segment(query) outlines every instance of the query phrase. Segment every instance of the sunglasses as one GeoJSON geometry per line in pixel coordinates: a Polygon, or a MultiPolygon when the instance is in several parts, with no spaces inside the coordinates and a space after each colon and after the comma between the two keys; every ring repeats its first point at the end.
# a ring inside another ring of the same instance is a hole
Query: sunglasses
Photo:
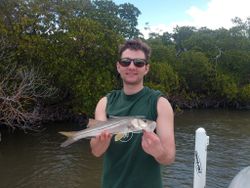
{"type": "Polygon", "coordinates": [[[124,58],[119,60],[119,64],[124,67],[127,67],[133,62],[135,66],[140,68],[147,64],[146,60],[144,59],[136,59],[124,58]]]}

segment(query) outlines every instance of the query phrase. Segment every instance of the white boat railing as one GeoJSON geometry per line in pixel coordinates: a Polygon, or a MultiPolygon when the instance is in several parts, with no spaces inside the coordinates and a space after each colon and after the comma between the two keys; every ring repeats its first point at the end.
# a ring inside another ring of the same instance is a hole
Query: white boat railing
{"type": "Polygon", "coordinates": [[[194,171],[193,188],[205,188],[206,184],[206,173],[207,155],[207,147],[209,144],[209,135],[208,137],[204,128],[199,128],[196,130],[195,139],[195,144],[194,163],[194,171]]]}

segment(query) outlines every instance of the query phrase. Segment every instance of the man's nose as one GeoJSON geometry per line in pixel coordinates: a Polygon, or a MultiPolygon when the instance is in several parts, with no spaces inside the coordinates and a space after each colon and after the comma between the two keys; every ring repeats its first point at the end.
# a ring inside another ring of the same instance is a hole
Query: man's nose
{"type": "Polygon", "coordinates": [[[136,68],[136,67],[133,60],[131,60],[131,62],[129,66],[129,68],[136,68]]]}

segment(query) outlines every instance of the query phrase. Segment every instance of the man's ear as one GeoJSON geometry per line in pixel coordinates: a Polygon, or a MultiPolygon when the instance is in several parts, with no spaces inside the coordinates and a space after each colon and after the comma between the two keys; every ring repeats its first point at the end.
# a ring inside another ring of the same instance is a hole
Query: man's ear
{"type": "Polygon", "coordinates": [[[145,67],[146,73],[145,71],[145,75],[149,72],[150,68],[150,64],[147,64],[145,67]]]}
{"type": "Polygon", "coordinates": [[[120,75],[120,65],[118,61],[116,64],[116,66],[117,70],[120,75]]]}

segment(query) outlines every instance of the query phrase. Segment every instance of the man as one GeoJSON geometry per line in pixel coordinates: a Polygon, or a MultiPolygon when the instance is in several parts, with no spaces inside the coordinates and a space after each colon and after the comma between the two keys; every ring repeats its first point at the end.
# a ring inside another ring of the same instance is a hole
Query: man
{"type": "Polygon", "coordinates": [[[95,119],[105,121],[108,116],[143,116],[147,119],[154,120],[157,122],[156,132],[144,132],[140,134],[131,134],[120,141],[116,142],[110,133],[104,132],[100,135],[91,139],[90,144],[93,155],[98,157],[104,155],[104,162],[102,184],[102,188],[119,188],[123,187],[128,188],[162,188],[160,168],[160,164],[167,165],[172,163],[175,158],[174,120],[173,111],[170,104],[167,99],[163,97],[162,93],[144,86],[143,82],[144,76],[148,73],[150,66],[148,62],[150,55],[150,48],[140,40],[127,40],[119,49],[120,59],[116,64],[117,70],[123,82],[123,89],[119,90],[113,91],[99,101],[96,107],[95,115],[95,119]]]}

